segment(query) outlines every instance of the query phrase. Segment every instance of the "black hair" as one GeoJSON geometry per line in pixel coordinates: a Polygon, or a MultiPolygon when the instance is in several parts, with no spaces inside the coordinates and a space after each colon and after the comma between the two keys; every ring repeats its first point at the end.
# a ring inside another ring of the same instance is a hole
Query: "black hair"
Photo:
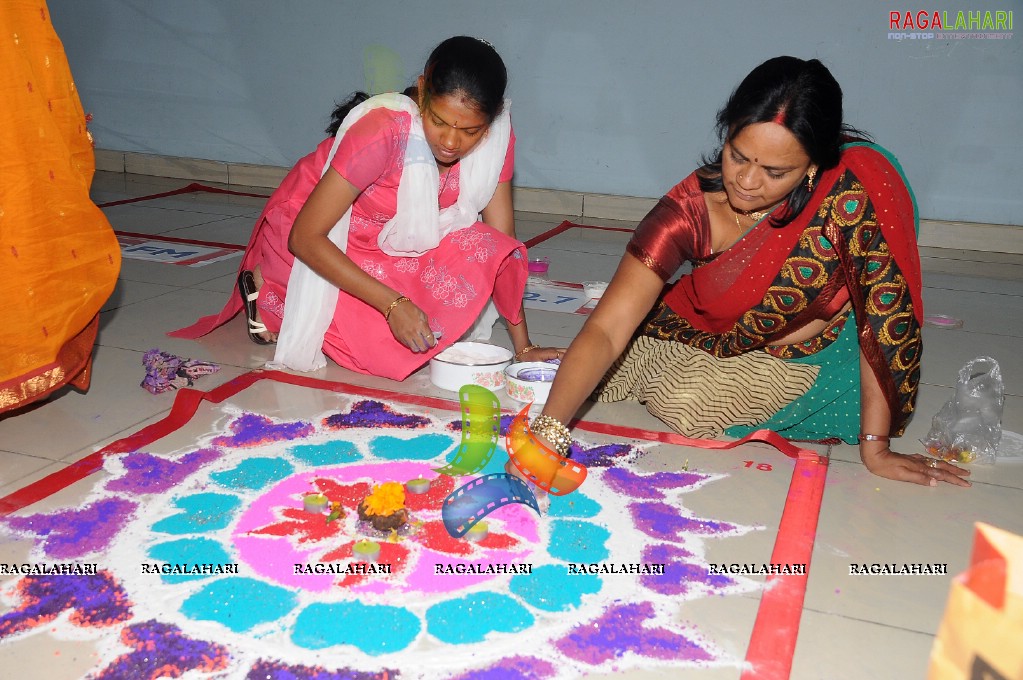
{"type": "MultiPolygon", "coordinates": [[[[430,54],[423,71],[426,97],[463,94],[470,106],[484,115],[490,123],[502,112],[507,82],[507,72],[504,62],[491,44],[480,39],[464,36],[456,36],[443,41],[430,54]]],[[[343,120],[354,107],[369,98],[368,94],[360,91],[353,94],[345,101],[336,105],[326,132],[332,136],[336,134],[343,120]]],[[[402,93],[416,100],[417,88],[413,85],[402,93]]]]}
{"type": "Polygon", "coordinates": [[[484,115],[490,123],[501,113],[507,81],[507,72],[504,62],[490,43],[473,37],[457,36],[443,41],[432,52],[424,69],[425,97],[451,95],[459,93],[465,96],[472,107],[484,115]]]}
{"type": "MultiPolygon", "coordinates": [[[[780,56],[764,62],[751,71],[733,92],[724,107],[718,112],[716,130],[721,145],[713,156],[704,158],[697,174],[701,190],[705,192],[721,192],[724,188],[721,172],[723,146],[749,125],[773,121],[781,124],[793,134],[820,173],[837,165],[841,154],[840,147],[848,137],[867,138],[865,134],[843,123],[842,96],[841,88],[828,69],[818,59],[804,60],[789,56],[780,56]]],[[[800,182],[789,195],[786,210],[780,215],[771,217],[771,225],[778,228],[792,221],[808,203],[811,193],[805,182],[800,182]]]]}
{"type": "Polygon", "coordinates": [[[346,101],[339,103],[335,103],[335,107],[331,114],[331,120],[325,131],[328,135],[332,136],[336,135],[344,119],[353,108],[370,98],[369,94],[363,91],[356,91],[346,101]]]}

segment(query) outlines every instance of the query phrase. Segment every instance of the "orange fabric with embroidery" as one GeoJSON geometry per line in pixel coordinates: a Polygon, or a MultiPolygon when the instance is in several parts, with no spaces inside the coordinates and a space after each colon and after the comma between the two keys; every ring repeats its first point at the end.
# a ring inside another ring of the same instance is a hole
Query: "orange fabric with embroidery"
{"type": "Polygon", "coordinates": [[[120,251],[115,235],[103,213],[90,200],[89,191],[94,171],[94,157],[84,115],[63,49],[43,0],[3,0],[0,4],[0,134],[0,270],[4,277],[5,316],[0,328],[0,414],[42,398],[68,383],[85,390],[89,384],[92,350],[98,327],[98,311],[114,289],[120,266],[120,251]]]}

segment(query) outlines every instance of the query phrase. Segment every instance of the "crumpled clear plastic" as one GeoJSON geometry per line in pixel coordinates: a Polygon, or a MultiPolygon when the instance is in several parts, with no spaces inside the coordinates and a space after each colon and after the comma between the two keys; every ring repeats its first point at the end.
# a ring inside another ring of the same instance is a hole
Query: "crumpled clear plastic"
{"type": "Polygon", "coordinates": [[[1002,432],[1001,423],[1004,400],[1004,389],[999,363],[991,357],[981,356],[968,362],[960,369],[953,397],[940,409],[933,419],[931,429],[922,441],[928,452],[947,461],[957,463],[994,463],[1002,432]]]}

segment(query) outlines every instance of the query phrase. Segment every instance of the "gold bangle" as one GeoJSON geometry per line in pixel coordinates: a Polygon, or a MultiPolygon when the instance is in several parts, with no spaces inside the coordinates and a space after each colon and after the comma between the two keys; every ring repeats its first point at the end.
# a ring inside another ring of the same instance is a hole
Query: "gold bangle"
{"type": "Polygon", "coordinates": [[[864,441],[874,441],[888,443],[890,442],[890,437],[886,435],[877,435],[864,433],[860,433],[859,438],[864,441]]]}
{"type": "Polygon", "coordinates": [[[530,344],[525,347],[514,355],[515,360],[518,361],[521,356],[533,350],[541,348],[540,346],[535,344],[530,344]]]}
{"type": "Polygon", "coordinates": [[[541,415],[534,418],[530,425],[530,429],[534,434],[542,436],[551,443],[555,451],[562,456],[567,456],[572,440],[570,430],[563,424],[551,416],[545,415],[541,415]]]}
{"type": "Polygon", "coordinates": [[[384,310],[383,315],[385,319],[385,323],[389,321],[389,317],[392,312],[397,306],[403,302],[411,302],[410,298],[402,295],[396,299],[384,310]]]}

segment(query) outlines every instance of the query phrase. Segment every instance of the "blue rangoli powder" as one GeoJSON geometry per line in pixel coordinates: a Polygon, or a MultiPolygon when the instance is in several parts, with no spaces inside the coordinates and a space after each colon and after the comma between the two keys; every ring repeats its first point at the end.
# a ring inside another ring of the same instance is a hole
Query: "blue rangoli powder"
{"type": "Polygon", "coordinates": [[[595,517],[601,509],[600,504],[580,492],[577,491],[563,496],[552,496],[548,516],[553,517],[595,517]]]}
{"type": "Polygon", "coordinates": [[[560,565],[544,565],[534,569],[532,574],[520,574],[512,577],[509,586],[510,591],[532,606],[545,611],[565,611],[580,605],[583,595],[599,592],[602,584],[601,579],[595,575],[585,574],[569,575],[567,567],[560,565]]]}
{"type": "Polygon", "coordinates": [[[295,595],[286,589],[249,578],[232,577],[218,580],[205,586],[182,603],[181,613],[194,620],[205,620],[218,622],[235,632],[247,631],[260,624],[277,620],[292,610],[297,604],[295,595]]]}
{"type": "Polygon", "coordinates": [[[408,439],[402,439],[386,436],[379,436],[372,440],[370,447],[373,454],[381,458],[389,460],[429,460],[439,457],[455,445],[453,439],[446,435],[438,434],[427,434],[408,439]]]}
{"type": "MultiPolygon", "coordinates": [[[[205,538],[183,539],[158,544],[151,547],[148,552],[148,556],[156,563],[181,564],[207,564],[212,565],[229,564],[234,561],[218,541],[205,538]]],[[[162,574],[161,579],[166,583],[178,583],[186,581],[211,578],[213,574],[162,574]]]]}
{"type": "Polygon", "coordinates": [[[513,633],[526,629],[534,623],[534,617],[516,599],[497,593],[489,592],[473,593],[463,598],[445,601],[432,606],[426,611],[427,631],[442,642],[453,644],[469,644],[483,641],[489,632],[513,633]]]}
{"type": "Polygon", "coordinates": [[[420,633],[421,626],[417,617],[409,611],[400,607],[377,605],[367,605],[357,602],[330,604],[311,604],[299,614],[293,628],[292,640],[296,645],[309,649],[321,649],[338,645],[351,645],[368,654],[375,655],[399,651],[410,645],[420,633]]]}
{"type": "Polygon", "coordinates": [[[605,528],[589,522],[573,520],[557,520],[550,523],[551,532],[549,552],[552,557],[569,562],[598,562],[606,559],[609,554],[605,544],[610,537],[610,532],[605,528]]]}
{"type": "Polygon", "coordinates": [[[294,470],[293,465],[284,459],[278,458],[251,458],[243,461],[233,469],[214,473],[209,476],[213,481],[225,487],[237,489],[259,490],[267,485],[290,475],[294,470]]]}
{"type": "Polygon", "coordinates": [[[225,528],[230,522],[235,511],[241,502],[237,496],[212,493],[202,493],[178,498],[174,504],[183,511],[159,521],[152,526],[152,531],[174,534],[199,533],[214,531],[225,528]]]}
{"type": "Polygon", "coordinates": [[[342,440],[338,440],[321,444],[296,446],[288,451],[291,455],[300,461],[313,466],[321,466],[345,464],[357,461],[364,458],[353,443],[342,440]]]}

